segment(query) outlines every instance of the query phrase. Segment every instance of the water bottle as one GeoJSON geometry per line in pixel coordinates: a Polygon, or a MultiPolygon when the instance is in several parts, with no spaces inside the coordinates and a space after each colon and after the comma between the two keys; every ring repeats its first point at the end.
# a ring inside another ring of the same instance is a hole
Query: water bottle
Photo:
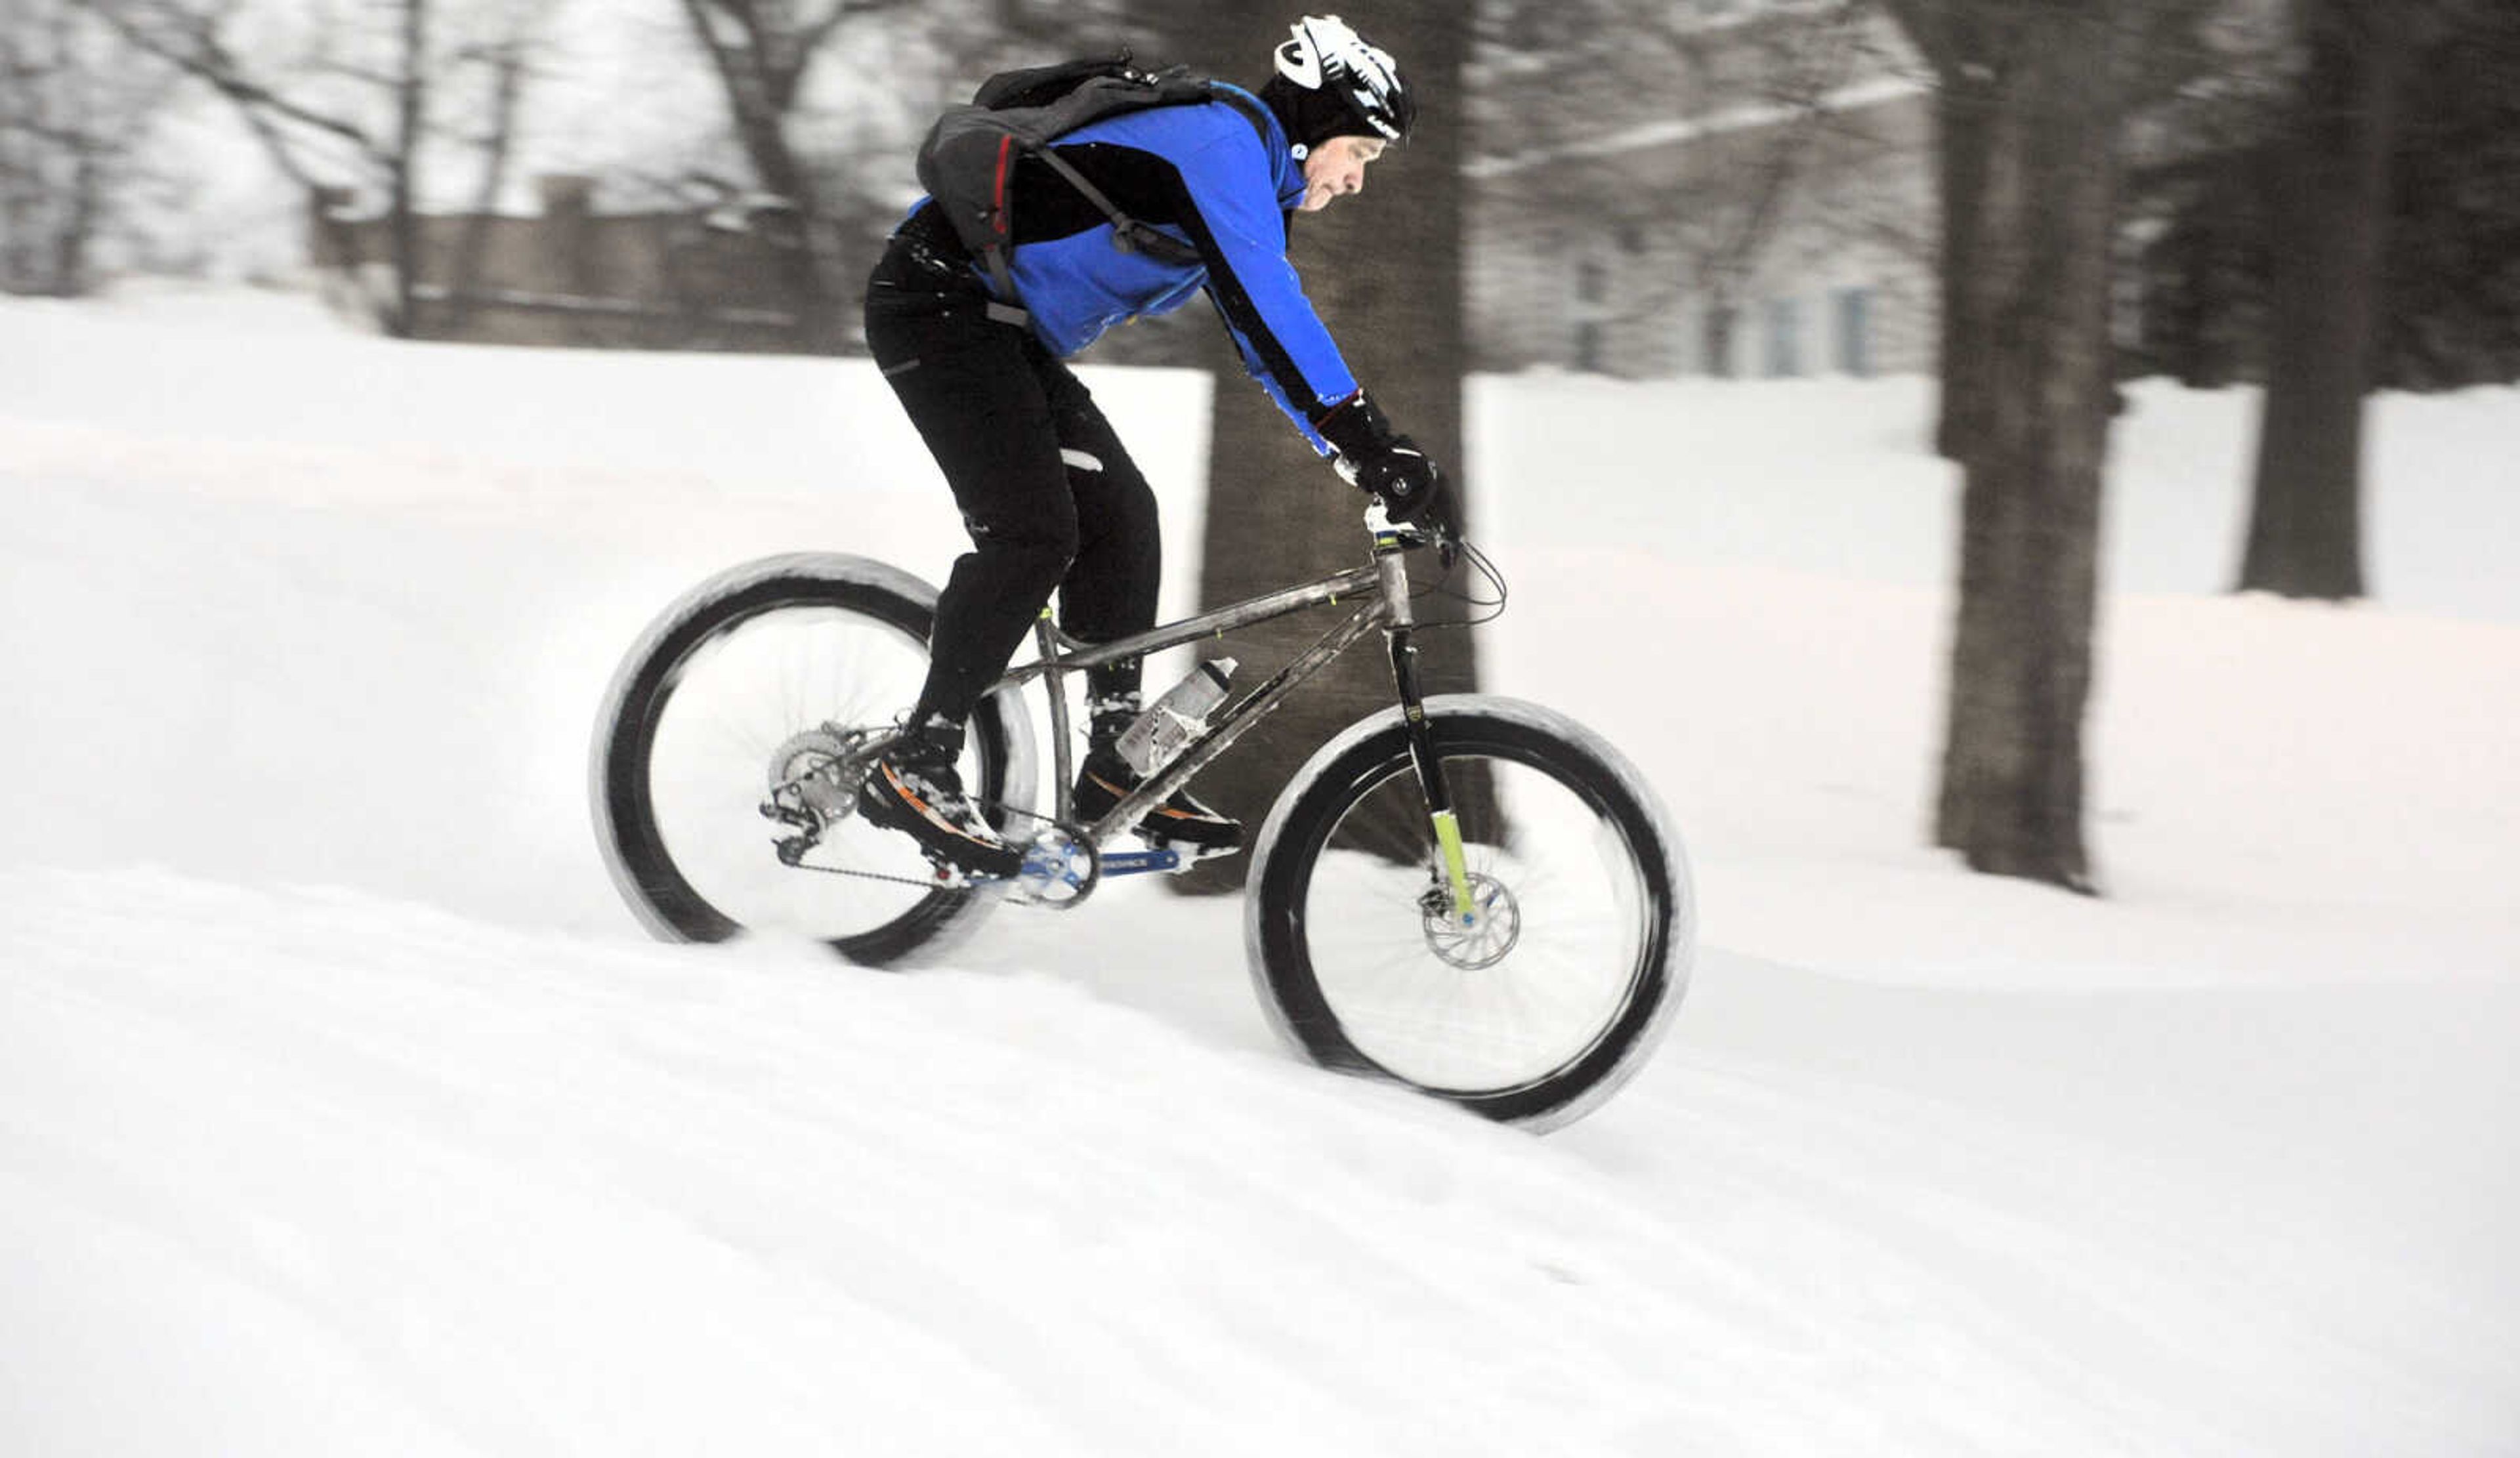
{"type": "Polygon", "coordinates": [[[1237,660],[1228,657],[1202,662],[1198,668],[1156,699],[1124,732],[1118,742],[1119,754],[1140,776],[1149,775],[1167,764],[1192,738],[1204,729],[1206,715],[1223,700],[1237,660]]]}

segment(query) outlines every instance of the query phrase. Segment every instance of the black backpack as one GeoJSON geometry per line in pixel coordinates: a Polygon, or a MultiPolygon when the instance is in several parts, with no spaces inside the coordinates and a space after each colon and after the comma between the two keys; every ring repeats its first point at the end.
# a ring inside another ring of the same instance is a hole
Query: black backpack
{"type": "Polygon", "coordinates": [[[1125,49],[1115,58],[1079,60],[999,73],[980,85],[970,104],[949,108],[934,123],[916,156],[919,181],[942,210],[970,254],[983,262],[1007,298],[1014,296],[1006,259],[1013,237],[1012,175],[1018,160],[1030,156],[1048,165],[1112,221],[1115,246],[1178,266],[1198,261],[1196,248],[1130,217],[1049,146],[1055,139],[1106,116],[1154,107],[1223,101],[1235,104],[1265,139],[1269,124],[1249,100],[1179,66],[1152,72],[1137,68],[1125,49]]]}

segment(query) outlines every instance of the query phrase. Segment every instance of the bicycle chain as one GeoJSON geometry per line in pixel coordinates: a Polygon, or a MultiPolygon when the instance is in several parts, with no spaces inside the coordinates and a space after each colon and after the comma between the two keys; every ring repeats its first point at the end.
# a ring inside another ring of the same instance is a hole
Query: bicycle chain
{"type": "MultiPolygon", "coordinates": [[[[787,863],[791,867],[829,875],[910,886],[928,891],[945,890],[971,891],[994,885],[1012,885],[1019,877],[1010,877],[1002,881],[976,883],[966,880],[958,884],[933,878],[922,879],[872,871],[807,863],[800,859],[787,863]]],[[[1059,824],[1054,817],[999,802],[973,802],[982,808],[998,810],[1002,817],[1018,817],[1056,827],[1059,824]]],[[[788,788],[801,783],[804,775],[785,782],[781,788],[788,788]]],[[[1073,836],[1079,843],[1088,838],[1081,832],[1073,836]]]]}

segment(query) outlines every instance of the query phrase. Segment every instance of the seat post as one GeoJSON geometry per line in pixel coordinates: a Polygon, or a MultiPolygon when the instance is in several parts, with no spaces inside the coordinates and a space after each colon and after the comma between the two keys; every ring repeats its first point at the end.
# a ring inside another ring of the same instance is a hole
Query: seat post
{"type": "MultiPolygon", "coordinates": [[[[1050,607],[1045,605],[1035,625],[1035,638],[1047,692],[1053,748],[1054,818],[1062,824],[1072,820],[1074,771],[1064,669],[1060,665],[1058,641],[1050,607]]],[[[1011,687],[1008,692],[1021,691],[1011,687]]]]}

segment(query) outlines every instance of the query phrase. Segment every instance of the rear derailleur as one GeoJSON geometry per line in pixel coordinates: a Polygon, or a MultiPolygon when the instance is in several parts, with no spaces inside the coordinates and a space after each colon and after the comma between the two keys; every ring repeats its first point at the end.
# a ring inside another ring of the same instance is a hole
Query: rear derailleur
{"type": "Polygon", "coordinates": [[[856,786],[870,758],[895,736],[893,729],[850,729],[828,724],[792,736],[772,754],[768,768],[769,797],[758,806],[761,816],[788,827],[794,833],[777,838],[773,847],[781,862],[794,868],[820,843],[827,828],[856,814],[856,786]]]}
{"type": "MultiPolygon", "coordinates": [[[[772,842],[779,861],[792,868],[804,868],[805,860],[832,826],[857,814],[857,786],[872,759],[898,736],[896,727],[853,729],[828,724],[792,736],[774,752],[769,767],[769,796],[759,805],[759,814],[790,830],[772,842]]],[[[1102,879],[1101,851],[1084,832],[1044,819],[1017,871],[1010,877],[976,876],[935,853],[925,853],[935,890],[992,890],[1018,904],[1064,910],[1084,902],[1102,879]]]]}

